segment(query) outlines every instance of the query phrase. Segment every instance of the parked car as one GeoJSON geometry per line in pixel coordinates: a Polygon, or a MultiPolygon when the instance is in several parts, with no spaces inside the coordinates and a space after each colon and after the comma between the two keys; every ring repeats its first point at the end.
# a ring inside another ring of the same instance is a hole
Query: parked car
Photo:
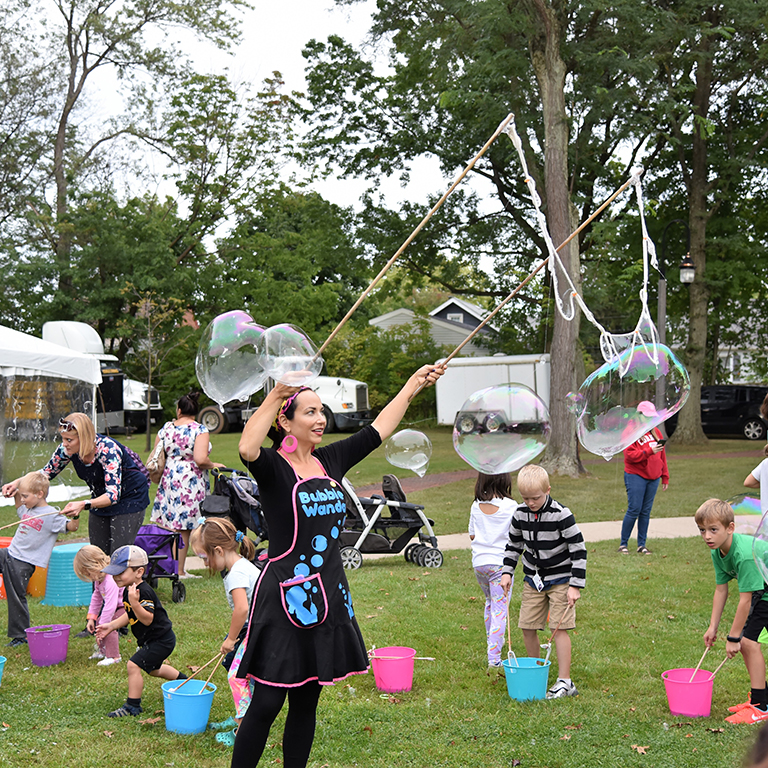
{"type": "MultiPolygon", "coordinates": [[[[760,407],[768,392],[768,387],[759,385],[717,385],[701,387],[701,418],[703,430],[706,434],[741,435],[751,440],[764,440],[768,431],[768,424],[760,412],[760,407]]],[[[665,423],[667,433],[671,435],[677,425],[677,413],[665,423]]]]}

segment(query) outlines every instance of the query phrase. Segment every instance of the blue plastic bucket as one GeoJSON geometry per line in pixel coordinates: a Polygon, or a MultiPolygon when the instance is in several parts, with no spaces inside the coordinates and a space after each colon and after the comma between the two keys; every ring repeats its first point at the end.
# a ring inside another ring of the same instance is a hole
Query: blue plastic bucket
{"type": "Polygon", "coordinates": [[[1,685],[4,667],[7,660],[5,656],[0,656],[0,683],[1,685]]]}
{"type": "Polygon", "coordinates": [[[525,658],[506,659],[502,662],[505,674],[508,693],[510,698],[521,701],[544,699],[546,694],[550,661],[538,658],[523,657],[525,658]]]}
{"type": "Polygon", "coordinates": [[[206,685],[204,681],[191,680],[175,691],[184,681],[174,680],[163,683],[161,687],[163,692],[166,730],[181,734],[196,734],[205,732],[208,722],[216,686],[210,682],[206,685]]]}

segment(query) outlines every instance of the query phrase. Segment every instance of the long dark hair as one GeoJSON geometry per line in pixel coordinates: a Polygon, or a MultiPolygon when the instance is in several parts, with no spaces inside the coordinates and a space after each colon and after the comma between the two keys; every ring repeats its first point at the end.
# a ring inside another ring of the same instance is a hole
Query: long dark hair
{"type": "Polygon", "coordinates": [[[475,487],[475,499],[478,501],[489,501],[495,498],[512,498],[512,479],[510,473],[505,473],[493,475],[487,475],[479,472],[475,487]]]}
{"type": "Polygon", "coordinates": [[[196,417],[199,410],[199,404],[200,392],[195,391],[191,391],[178,400],[177,406],[182,415],[196,417]]]}

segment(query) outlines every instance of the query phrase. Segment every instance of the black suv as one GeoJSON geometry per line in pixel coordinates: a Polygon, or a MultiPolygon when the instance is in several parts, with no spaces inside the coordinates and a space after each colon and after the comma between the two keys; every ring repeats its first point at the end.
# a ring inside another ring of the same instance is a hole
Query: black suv
{"type": "MultiPolygon", "coordinates": [[[[713,386],[701,386],[701,419],[704,432],[708,434],[739,434],[751,440],[763,440],[768,432],[768,423],[760,415],[760,407],[768,392],[768,387],[757,385],[717,385],[713,386]]],[[[666,422],[667,433],[671,435],[677,423],[677,413],[666,422]]]]}

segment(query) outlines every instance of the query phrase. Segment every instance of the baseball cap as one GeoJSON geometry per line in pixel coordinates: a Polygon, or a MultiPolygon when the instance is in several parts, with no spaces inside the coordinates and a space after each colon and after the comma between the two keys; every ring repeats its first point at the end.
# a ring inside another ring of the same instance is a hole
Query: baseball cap
{"type": "Polygon", "coordinates": [[[144,549],[135,545],[126,545],[119,548],[112,553],[110,564],[101,570],[103,572],[112,575],[122,574],[128,567],[135,567],[146,566],[148,563],[148,556],[144,549]]]}

